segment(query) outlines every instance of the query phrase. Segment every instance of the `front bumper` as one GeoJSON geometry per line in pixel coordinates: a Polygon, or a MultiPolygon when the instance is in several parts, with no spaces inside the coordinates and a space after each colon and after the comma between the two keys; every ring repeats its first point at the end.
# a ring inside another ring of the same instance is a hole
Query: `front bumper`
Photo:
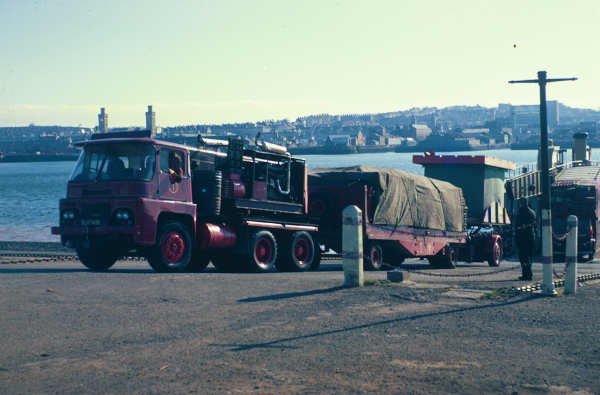
{"type": "Polygon", "coordinates": [[[90,236],[113,236],[117,237],[121,235],[136,236],[140,236],[141,232],[137,227],[125,226],[60,226],[51,228],[51,234],[58,235],[65,237],[82,237],[84,238],[90,236]]]}

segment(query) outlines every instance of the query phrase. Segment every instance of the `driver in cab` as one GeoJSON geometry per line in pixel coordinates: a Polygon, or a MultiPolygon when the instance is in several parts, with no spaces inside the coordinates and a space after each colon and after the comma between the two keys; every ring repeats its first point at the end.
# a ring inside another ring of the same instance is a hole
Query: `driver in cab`
{"type": "Polygon", "coordinates": [[[178,183],[182,181],[184,174],[182,166],[182,160],[179,154],[175,152],[169,152],[168,165],[169,178],[172,183],[178,183]]]}

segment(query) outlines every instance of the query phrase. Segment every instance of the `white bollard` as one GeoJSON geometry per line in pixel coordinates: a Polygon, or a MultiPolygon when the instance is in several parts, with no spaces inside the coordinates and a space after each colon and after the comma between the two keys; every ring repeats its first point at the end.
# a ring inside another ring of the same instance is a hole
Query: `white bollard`
{"type": "Polygon", "coordinates": [[[344,208],[342,215],[342,226],[343,230],[342,239],[342,249],[344,276],[344,287],[360,287],[364,285],[363,262],[363,247],[362,224],[362,212],[355,204],[344,208]]]}
{"type": "Polygon", "coordinates": [[[566,241],[566,269],[564,294],[574,294],[577,290],[577,262],[578,248],[577,244],[578,240],[578,218],[573,215],[569,215],[567,220],[568,234],[566,241]]]}

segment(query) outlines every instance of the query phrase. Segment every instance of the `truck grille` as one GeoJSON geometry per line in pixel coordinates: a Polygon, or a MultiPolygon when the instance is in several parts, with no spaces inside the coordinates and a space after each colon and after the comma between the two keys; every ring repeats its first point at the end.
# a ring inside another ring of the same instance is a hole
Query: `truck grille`
{"type": "Polygon", "coordinates": [[[81,209],[81,224],[85,226],[95,226],[108,225],[109,220],[110,216],[110,204],[90,204],[88,205],[83,205],[81,209]]]}

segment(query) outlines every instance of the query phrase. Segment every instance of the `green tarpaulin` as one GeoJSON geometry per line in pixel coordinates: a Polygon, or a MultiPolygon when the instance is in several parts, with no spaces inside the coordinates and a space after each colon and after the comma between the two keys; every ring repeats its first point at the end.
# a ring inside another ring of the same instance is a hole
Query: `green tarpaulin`
{"type": "Polygon", "coordinates": [[[447,182],[413,174],[394,169],[382,168],[361,165],[352,167],[320,169],[313,170],[309,175],[309,185],[320,186],[348,185],[357,182],[368,184],[375,188],[377,193],[375,199],[376,206],[373,216],[373,224],[379,225],[406,226],[452,231],[464,231],[464,201],[461,189],[447,182]]]}

